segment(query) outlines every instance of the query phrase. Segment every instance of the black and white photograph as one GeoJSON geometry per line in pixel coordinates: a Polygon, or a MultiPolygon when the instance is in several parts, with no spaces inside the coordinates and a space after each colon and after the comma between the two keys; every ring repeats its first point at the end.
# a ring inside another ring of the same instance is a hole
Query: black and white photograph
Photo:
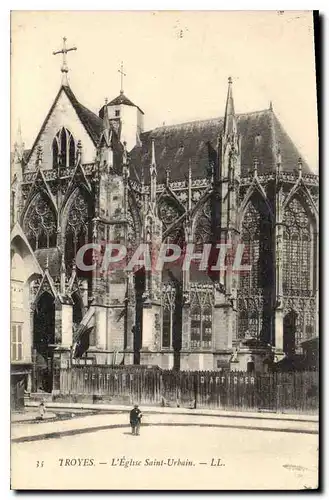
{"type": "Polygon", "coordinates": [[[223,491],[316,490],[319,486],[319,166],[316,45],[316,11],[45,11],[11,11],[10,304],[11,489],[16,490],[176,490],[223,491]]]}

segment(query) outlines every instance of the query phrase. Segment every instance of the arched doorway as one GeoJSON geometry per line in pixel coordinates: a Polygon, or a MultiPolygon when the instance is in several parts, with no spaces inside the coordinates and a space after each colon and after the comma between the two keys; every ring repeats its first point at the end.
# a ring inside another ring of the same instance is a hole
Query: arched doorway
{"type": "Polygon", "coordinates": [[[34,387],[34,391],[39,392],[37,391],[52,392],[52,376],[53,346],[55,342],[55,309],[54,298],[49,292],[44,292],[37,301],[34,313],[34,325],[33,348],[34,378],[33,383],[34,387]]]}
{"type": "Polygon", "coordinates": [[[296,344],[296,327],[297,313],[292,310],[284,316],[283,329],[283,350],[288,357],[295,354],[296,344]]]}

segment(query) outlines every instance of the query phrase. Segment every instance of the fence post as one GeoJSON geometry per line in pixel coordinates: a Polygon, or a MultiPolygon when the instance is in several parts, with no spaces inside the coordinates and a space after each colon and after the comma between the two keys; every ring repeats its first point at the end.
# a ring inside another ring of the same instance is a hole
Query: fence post
{"type": "Polygon", "coordinates": [[[194,409],[198,408],[197,407],[198,388],[197,380],[198,378],[198,372],[195,372],[194,375],[193,379],[194,389],[194,409]]]}

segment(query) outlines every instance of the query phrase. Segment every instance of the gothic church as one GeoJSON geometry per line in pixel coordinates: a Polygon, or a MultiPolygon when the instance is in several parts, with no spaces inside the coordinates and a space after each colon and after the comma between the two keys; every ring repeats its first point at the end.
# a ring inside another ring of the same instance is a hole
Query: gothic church
{"type": "Polygon", "coordinates": [[[232,83],[229,78],[224,117],[144,130],[144,112],[121,91],[117,97],[101,106],[97,114],[79,103],[68,82],[64,46],[63,81],[31,149],[26,150],[20,136],[16,141],[12,159],[11,203],[11,309],[12,374],[26,374],[31,389],[52,391],[52,369],[70,364],[153,365],[166,369],[195,370],[249,370],[264,371],[284,358],[301,355],[304,344],[318,337],[318,282],[317,270],[318,248],[318,176],[312,173],[271,108],[243,114],[235,114],[232,83]],[[83,273],[76,265],[74,257],[83,244],[116,241],[134,250],[140,243],[177,243],[182,249],[188,243],[194,243],[196,251],[202,251],[203,244],[243,242],[248,249],[251,271],[246,273],[218,272],[200,272],[196,266],[184,271],[181,265],[166,267],[159,273],[141,269],[134,273],[118,269],[110,273],[83,273]]]}

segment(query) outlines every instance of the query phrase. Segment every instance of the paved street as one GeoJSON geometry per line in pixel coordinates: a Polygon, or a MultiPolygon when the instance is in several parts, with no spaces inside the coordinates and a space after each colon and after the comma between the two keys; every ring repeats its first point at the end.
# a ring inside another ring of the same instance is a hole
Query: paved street
{"type": "Polygon", "coordinates": [[[317,484],[317,457],[318,435],[304,432],[316,432],[317,426],[315,422],[292,422],[275,420],[219,417],[204,415],[146,414],[140,437],[131,436],[127,424],[128,418],[126,412],[117,414],[88,416],[65,421],[34,424],[21,423],[13,425],[12,437],[17,440],[25,436],[36,439],[30,442],[13,442],[12,447],[12,485],[27,488],[46,488],[150,489],[154,488],[175,489],[195,488],[204,489],[295,489],[314,488],[317,484]],[[38,436],[53,433],[54,439],[39,439],[38,436]]]}

